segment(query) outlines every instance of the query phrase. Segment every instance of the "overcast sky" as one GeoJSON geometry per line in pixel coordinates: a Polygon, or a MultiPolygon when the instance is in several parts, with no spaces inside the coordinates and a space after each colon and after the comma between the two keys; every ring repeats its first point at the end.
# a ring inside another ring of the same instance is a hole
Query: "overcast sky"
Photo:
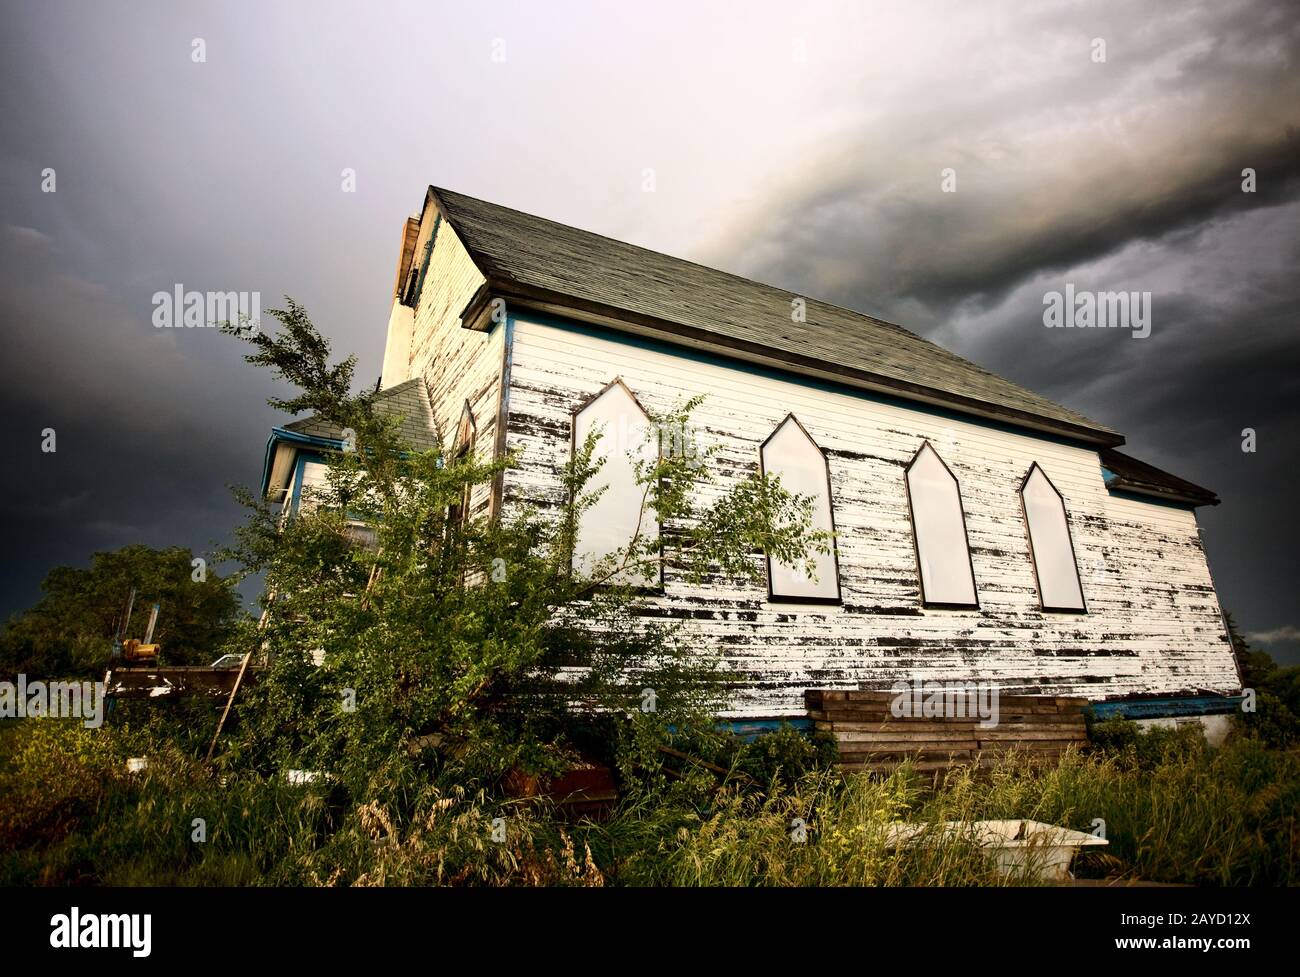
{"type": "Polygon", "coordinates": [[[274,413],[263,402],[274,390],[216,330],[154,329],[150,296],[173,288],[260,291],[267,307],[292,294],[370,384],[379,373],[400,230],[430,182],[848,306],[900,323],[1126,434],[1131,453],[1217,491],[1224,504],[1199,511],[1219,596],[1247,631],[1282,660],[1300,661],[1297,393],[1300,386],[1300,11],[1293,2],[1023,3],[344,4],[3,3],[0,27],[0,407],[12,432],[0,492],[7,546],[0,578],[0,615],[31,604],[48,569],[132,542],[209,548],[240,518],[225,485],[256,482],[274,413]],[[1065,286],[1152,292],[1152,335],[1042,327],[1043,294],[1065,286]],[[43,428],[57,430],[57,452],[40,451],[43,428]],[[1258,451],[1241,451],[1244,427],[1257,430],[1258,451]],[[1242,192],[1244,168],[1256,171],[1257,192],[1242,192]],[[342,192],[344,168],[356,170],[356,192],[342,192]],[[956,193],[940,189],[946,168],[955,171],[956,193]],[[55,170],[55,193],[41,191],[45,169],[55,170]]]}

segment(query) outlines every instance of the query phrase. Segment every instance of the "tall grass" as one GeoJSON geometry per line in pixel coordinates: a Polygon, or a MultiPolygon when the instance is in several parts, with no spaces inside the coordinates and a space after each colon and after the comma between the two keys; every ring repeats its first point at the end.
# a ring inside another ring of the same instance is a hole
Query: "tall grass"
{"type": "Polygon", "coordinates": [[[1142,747],[1088,755],[1071,752],[1056,762],[1011,756],[989,770],[955,769],[937,787],[905,767],[884,778],[816,770],[790,782],[777,779],[765,790],[718,783],[703,770],[667,787],[636,787],[606,822],[569,824],[538,802],[511,802],[482,791],[376,770],[374,789],[355,799],[327,780],[295,787],[280,777],[213,775],[184,751],[136,729],[89,730],[52,720],[29,720],[0,729],[0,884],[387,885],[667,885],[679,886],[1002,885],[1031,881],[998,874],[986,853],[956,837],[934,836],[933,843],[899,847],[889,843],[889,824],[1028,817],[1089,832],[1102,820],[1110,847],[1079,857],[1080,873],[1211,885],[1276,885],[1296,882],[1300,846],[1300,752],[1267,749],[1252,740],[1237,740],[1215,751],[1186,736],[1144,741],[1142,747]],[[151,764],[144,774],[127,774],[124,758],[148,752],[151,764]],[[196,817],[202,819],[206,840],[196,841],[196,817]]]}
{"type": "Polygon", "coordinates": [[[604,842],[596,848],[615,861],[618,879],[626,884],[688,886],[777,886],[1005,884],[982,851],[957,839],[935,839],[933,844],[894,848],[886,835],[891,823],[915,815],[922,806],[920,782],[905,770],[881,780],[855,775],[842,782],[831,772],[808,774],[789,789],[777,788],[765,796],[736,792],[721,793],[712,809],[701,812],[659,803],[649,796],[636,799],[597,832],[604,842]]]}

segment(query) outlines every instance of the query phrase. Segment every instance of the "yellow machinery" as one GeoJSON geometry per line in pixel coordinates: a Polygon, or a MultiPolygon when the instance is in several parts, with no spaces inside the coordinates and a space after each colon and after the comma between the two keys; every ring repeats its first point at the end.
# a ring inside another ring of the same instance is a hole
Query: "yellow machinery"
{"type": "MultiPolygon", "coordinates": [[[[129,664],[145,665],[157,663],[161,648],[160,644],[152,642],[160,607],[156,602],[152,608],[144,640],[133,638],[120,639],[120,648],[123,661],[129,664]]],[[[129,624],[130,610],[134,602],[135,592],[133,587],[130,598],[122,630],[129,624]]]]}
{"type": "Polygon", "coordinates": [[[122,652],[123,660],[130,664],[156,664],[160,647],[157,643],[145,643],[138,639],[132,638],[122,641],[122,652]]]}

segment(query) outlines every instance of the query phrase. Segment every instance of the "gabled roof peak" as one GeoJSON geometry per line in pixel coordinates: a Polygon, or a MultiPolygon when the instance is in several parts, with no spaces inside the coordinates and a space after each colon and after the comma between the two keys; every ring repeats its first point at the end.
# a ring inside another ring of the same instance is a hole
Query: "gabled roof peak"
{"type": "MultiPolygon", "coordinates": [[[[437,434],[427,390],[422,377],[414,377],[381,391],[375,395],[373,403],[376,413],[387,416],[397,416],[403,418],[400,431],[403,440],[418,450],[427,450],[437,447],[437,434]]],[[[313,437],[335,440],[342,439],[342,427],[314,414],[285,424],[284,430],[313,437]]]]}

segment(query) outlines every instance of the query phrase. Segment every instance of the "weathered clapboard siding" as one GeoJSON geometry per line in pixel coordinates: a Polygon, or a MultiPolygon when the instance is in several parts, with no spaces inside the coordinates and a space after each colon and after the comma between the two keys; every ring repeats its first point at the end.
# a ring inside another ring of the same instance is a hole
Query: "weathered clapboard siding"
{"type": "Polygon", "coordinates": [[[328,487],[328,475],[329,467],[327,463],[308,461],[303,464],[302,478],[300,490],[304,505],[310,506],[311,497],[316,493],[325,491],[328,487]]]}
{"type": "Polygon", "coordinates": [[[806,688],[887,688],[919,679],[997,681],[1006,693],[1106,696],[1123,694],[1236,689],[1238,682],[1191,511],[1113,498],[1102,483],[1097,451],[840,388],[821,386],[722,359],[520,312],[514,326],[507,445],[521,454],[521,469],[507,473],[505,496],[559,509],[564,501],[560,470],[568,455],[570,415],[575,406],[620,375],[649,410],[664,410],[700,392],[708,396],[695,418],[701,441],[721,446],[716,466],[720,488],[756,467],[759,445],[792,410],[829,456],[844,606],[811,606],[768,602],[764,583],[720,578],[696,588],[667,573],[665,595],[652,601],[650,613],[682,621],[697,640],[715,648],[751,681],[735,695],[733,715],[798,715],[806,688]],[[981,607],[977,610],[922,609],[902,469],[928,438],[960,481],[981,607]],[[1088,614],[1043,613],[1039,606],[1018,492],[1021,480],[1036,460],[1066,499],[1088,614]]]}
{"type": "MultiPolygon", "coordinates": [[[[436,426],[448,448],[452,448],[464,406],[468,401],[475,423],[474,453],[491,458],[495,448],[503,350],[503,329],[485,335],[460,328],[460,313],[485,280],[451,227],[430,205],[424,213],[415,248],[415,262],[423,262],[427,249],[428,259],[415,309],[409,357],[409,376],[422,376],[427,383],[436,426]]],[[[491,491],[487,486],[475,488],[470,511],[480,511],[489,504],[491,491]]]]}

